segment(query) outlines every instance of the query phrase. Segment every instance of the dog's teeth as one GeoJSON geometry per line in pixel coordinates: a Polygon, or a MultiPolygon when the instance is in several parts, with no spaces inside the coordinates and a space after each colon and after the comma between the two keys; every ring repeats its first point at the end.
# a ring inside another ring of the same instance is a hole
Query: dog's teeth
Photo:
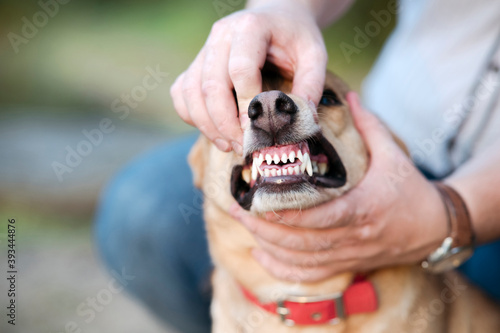
{"type": "Polygon", "coordinates": [[[276,176],[281,176],[282,174],[282,173],[281,169],[278,169],[276,173],[278,175],[276,176]]]}
{"type": "Polygon", "coordinates": [[[318,165],[319,169],[319,173],[322,175],[324,175],[327,171],[327,165],[328,167],[327,163],[319,163],[318,165]]]}
{"type": "Polygon", "coordinates": [[[294,169],[295,168],[291,167],[286,168],[288,169],[288,175],[293,175],[294,173],[294,169]]]}
{"type": "Polygon", "coordinates": [[[309,161],[310,161],[309,154],[307,153],[305,153],[302,158],[302,165],[301,163],[300,167],[302,174],[305,170],[309,161]]]}
{"type": "Polygon", "coordinates": [[[242,172],[242,176],[243,180],[247,183],[250,183],[251,177],[251,172],[249,168],[245,169],[243,169],[242,172]]]}
{"type": "Polygon", "coordinates": [[[251,178],[254,180],[256,180],[257,179],[258,165],[257,166],[256,162],[258,163],[259,162],[254,160],[254,162],[252,166],[251,174],[251,178]]]}
{"type": "Polygon", "coordinates": [[[303,155],[300,149],[299,151],[298,149],[297,153],[297,157],[301,162],[305,161],[303,159],[303,155]]]}
{"type": "Polygon", "coordinates": [[[280,157],[275,153],[273,160],[275,164],[278,164],[280,161],[280,157]]]}
{"type": "Polygon", "coordinates": [[[288,158],[287,157],[286,153],[283,153],[282,158],[281,156],[281,160],[283,163],[287,163],[288,158]]]}
{"type": "Polygon", "coordinates": [[[293,168],[294,169],[294,173],[298,175],[300,174],[300,168],[298,165],[293,168]]]}
{"type": "Polygon", "coordinates": [[[271,169],[270,173],[271,171],[271,176],[274,177],[277,175],[277,170],[275,169],[271,169]]]}
{"type": "Polygon", "coordinates": [[[312,167],[313,173],[318,173],[319,169],[318,168],[318,163],[316,161],[312,161],[312,167]]]}
{"type": "Polygon", "coordinates": [[[282,171],[283,176],[289,175],[288,174],[287,168],[283,168],[282,171]]]}
{"type": "Polygon", "coordinates": [[[266,154],[265,158],[268,165],[269,165],[271,164],[273,159],[270,154],[266,154]]]}
{"type": "Polygon", "coordinates": [[[291,153],[290,151],[289,158],[290,162],[293,163],[295,159],[295,153],[293,150],[291,153]]]}
{"type": "Polygon", "coordinates": [[[312,164],[310,159],[308,159],[306,167],[306,170],[309,175],[310,176],[314,175],[313,174],[312,164]]]}
{"type": "Polygon", "coordinates": [[[265,169],[264,172],[265,177],[269,177],[270,175],[270,170],[269,169],[265,169]]]}
{"type": "Polygon", "coordinates": [[[264,160],[264,158],[262,154],[261,154],[256,158],[255,157],[254,162],[258,168],[261,165],[264,160]]]}

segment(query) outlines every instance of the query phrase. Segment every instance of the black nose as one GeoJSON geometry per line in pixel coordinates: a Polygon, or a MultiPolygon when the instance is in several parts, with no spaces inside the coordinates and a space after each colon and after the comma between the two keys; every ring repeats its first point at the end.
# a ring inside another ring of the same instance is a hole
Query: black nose
{"type": "Polygon", "coordinates": [[[278,137],[281,131],[285,131],[294,121],[298,110],[297,106],[291,98],[281,91],[268,91],[259,94],[250,103],[248,111],[248,115],[254,128],[262,130],[274,139],[278,137]]]}

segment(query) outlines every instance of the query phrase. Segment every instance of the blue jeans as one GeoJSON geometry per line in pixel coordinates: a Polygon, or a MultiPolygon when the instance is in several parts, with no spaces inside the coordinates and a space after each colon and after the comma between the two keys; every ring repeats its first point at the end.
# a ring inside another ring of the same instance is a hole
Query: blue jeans
{"type": "MultiPolygon", "coordinates": [[[[201,195],[192,185],[192,176],[185,157],[196,138],[190,137],[172,142],[141,157],[124,168],[109,185],[103,195],[96,217],[96,232],[97,242],[104,261],[112,271],[133,277],[126,281],[126,289],[160,318],[183,333],[195,333],[210,332],[210,318],[209,314],[210,294],[209,278],[212,268],[207,246],[201,208],[201,195]]],[[[477,249],[475,255],[461,269],[474,282],[479,285],[491,295],[500,301],[500,241],[477,249]]]]}

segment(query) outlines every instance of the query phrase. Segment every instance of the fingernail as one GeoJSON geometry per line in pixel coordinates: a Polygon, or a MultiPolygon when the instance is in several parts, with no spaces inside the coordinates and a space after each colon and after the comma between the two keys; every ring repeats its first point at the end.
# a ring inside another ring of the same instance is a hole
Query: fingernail
{"type": "Polygon", "coordinates": [[[308,100],[307,103],[309,107],[313,110],[316,110],[316,106],[314,102],[312,100],[308,100]]]}
{"type": "Polygon", "coordinates": [[[229,151],[231,147],[229,143],[226,141],[222,139],[219,138],[214,140],[214,144],[216,145],[218,149],[224,152],[225,152],[229,151]]]}
{"type": "Polygon", "coordinates": [[[313,114],[313,117],[316,123],[320,122],[319,121],[317,110],[316,106],[313,101],[309,100],[308,99],[307,103],[313,114]]]}
{"type": "Polygon", "coordinates": [[[234,151],[239,155],[243,155],[243,151],[242,146],[238,143],[234,141],[231,141],[231,145],[232,145],[234,151]]]}

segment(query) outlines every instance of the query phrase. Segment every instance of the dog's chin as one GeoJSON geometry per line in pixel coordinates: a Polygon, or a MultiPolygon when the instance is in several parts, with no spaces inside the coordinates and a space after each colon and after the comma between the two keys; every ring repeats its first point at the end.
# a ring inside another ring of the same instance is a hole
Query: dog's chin
{"type": "Polygon", "coordinates": [[[257,147],[245,157],[244,163],[233,167],[231,178],[231,192],[236,201],[245,209],[260,213],[264,212],[294,209],[305,209],[319,204],[329,199],[328,189],[335,189],[343,187],[346,183],[347,177],[345,168],[335,149],[324,137],[320,132],[304,140],[290,144],[267,147],[257,147]]]}
{"type": "Polygon", "coordinates": [[[286,185],[279,189],[272,188],[271,186],[264,186],[260,188],[255,192],[252,203],[251,211],[258,213],[262,213],[270,211],[276,211],[302,209],[312,207],[326,201],[329,197],[324,193],[320,193],[320,191],[308,182],[302,182],[291,185],[286,185]]]}

